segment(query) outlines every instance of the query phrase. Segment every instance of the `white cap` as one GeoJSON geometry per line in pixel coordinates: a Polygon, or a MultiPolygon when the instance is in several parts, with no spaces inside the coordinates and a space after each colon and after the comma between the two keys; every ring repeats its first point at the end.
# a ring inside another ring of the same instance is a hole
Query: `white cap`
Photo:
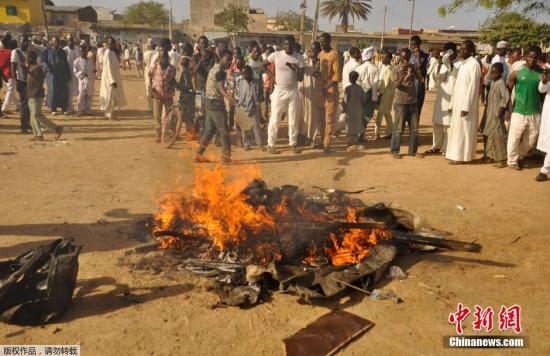
{"type": "Polygon", "coordinates": [[[508,42],[504,41],[499,41],[501,42],[498,42],[496,47],[497,49],[501,49],[508,48],[509,45],[508,42]]]}
{"type": "Polygon", "coordinates": [[[374,56],[374,48],[372,45],[371,47],[365,48],[362,53],[362,59],[366,61],[368,60],[372,60],[374,56]]]}

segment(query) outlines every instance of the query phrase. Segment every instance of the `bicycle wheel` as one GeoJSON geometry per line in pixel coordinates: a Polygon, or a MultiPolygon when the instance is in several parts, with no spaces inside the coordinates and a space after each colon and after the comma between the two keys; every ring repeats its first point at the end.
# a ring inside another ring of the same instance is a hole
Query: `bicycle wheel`
{"type": "Polygon", "coordinates": [[[162,120],[161,141],[161,145],[168,149],[174,144],[179,137],[181,132],[182,120],[181,113],[177,107],[173,106],[170,110],[165,113],[162,120]]]}

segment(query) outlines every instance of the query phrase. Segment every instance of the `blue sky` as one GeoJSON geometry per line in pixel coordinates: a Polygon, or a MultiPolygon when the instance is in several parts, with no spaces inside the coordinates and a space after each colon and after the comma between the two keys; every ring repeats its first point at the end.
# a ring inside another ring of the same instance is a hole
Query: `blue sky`
{"type": "MultiPolygon", "coordinates": [[[[446,28],[453,27],[463,29],[475,29],[492,13],[487,11],[478,9],[474,10],[463,10],[457,14],[442,18],[437,14],[437,8],[451,0],[416,0],[414,28],[446,28]]],[[[368,21],[355,22],[355,26],[367,31],[382,31],[383,22],[384,6],[388,6],[388,13],[386,23],[386,30],[396,27],[408,28],[410,24],[411,2],[407,0],[372,0],[373,9],[368,21]]],[[[301,0],[250,0],[251,7],[263,8],[269,16],[275,16],[277,11],[298,10],[301,0]]],[[[92,0],[53,0],[58,5],[92,5],[117,9],[120,14],[128,5],[138,2],[137,0],[92,0]]],[[[173,0],[174,15],[178,21],[189,17],[189,0],[173,0]]],[[[334,30],[337,20],[330,22],[325,18],[321,18],[320,25],[323,30],[334,30]]],[[[316,0],[307,0],[308,4],[307,13],[313,17],[316,0]]],[[[550,16],[539,16],[538,21],[550,21],[550,16]]],[[[157,0],[168,6],[170,0],[157,0]]]]}

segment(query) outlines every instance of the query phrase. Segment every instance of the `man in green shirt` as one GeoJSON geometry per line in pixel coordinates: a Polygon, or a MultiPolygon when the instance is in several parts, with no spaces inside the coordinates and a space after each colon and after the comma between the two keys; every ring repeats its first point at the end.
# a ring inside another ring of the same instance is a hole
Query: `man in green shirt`
{"type": "Polygon", "coordinates": [[[538,91],[538,85],[541,79],[542,69],[538,66],[538,62],[541,52],[540,48],[534,47],[528,51],[526,58],[526,64],[519,70],[512,73],[508,81],[508,86],[511,91],[515,88],[515,99],[508,136],[507,149],[508,153],[508,165],[511,169],[520,170],[523,160],[531,148],[535,146],[539,132],[542,107],[541,102],[541,97],[538,91]]]}

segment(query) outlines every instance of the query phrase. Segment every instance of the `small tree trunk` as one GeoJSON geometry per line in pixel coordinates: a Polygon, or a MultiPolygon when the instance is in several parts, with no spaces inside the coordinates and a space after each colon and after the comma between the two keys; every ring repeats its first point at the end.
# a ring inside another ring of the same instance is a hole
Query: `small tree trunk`
{"type": "Polygon", "coordinates": [[[345,14],[342,18],[342,24],[341,22],[342,30],[345,33],[349,32],[348,31],[348,24],[349,26],[348,16],[346,15],[345,14]]]}

